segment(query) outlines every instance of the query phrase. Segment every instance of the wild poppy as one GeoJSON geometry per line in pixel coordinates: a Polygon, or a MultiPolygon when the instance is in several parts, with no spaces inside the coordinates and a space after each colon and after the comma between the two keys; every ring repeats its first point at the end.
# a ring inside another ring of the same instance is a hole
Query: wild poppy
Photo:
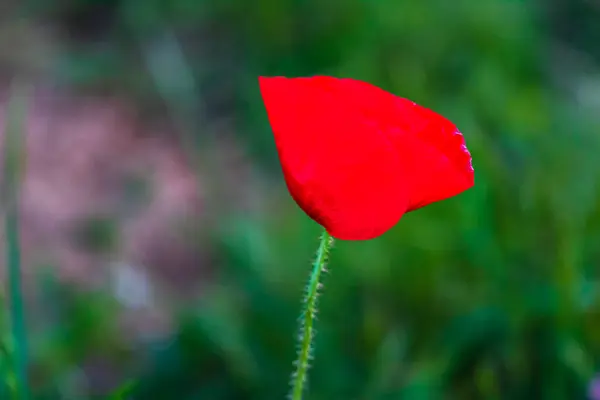
{"type": "Polygon", "coordinates": [[[458,194],[474,185],[474,170],[463,136],[452,122],[440,115],[407,99],[398,97],[368,83],[352,79],[342,79],[324,76],[296,78],[274,77],[259,77],[259,85],[273,132],[286,183],[292,197],[309,216],[324,227],[334,237],[344,240],[364,240],[374,238],[384,233],[396,224],[405,213],[458,194]]]}

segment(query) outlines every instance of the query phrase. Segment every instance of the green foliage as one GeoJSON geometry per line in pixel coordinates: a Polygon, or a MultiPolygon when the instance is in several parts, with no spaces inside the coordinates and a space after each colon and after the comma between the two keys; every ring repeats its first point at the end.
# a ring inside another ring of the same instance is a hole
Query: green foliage
{"type": "MultiPolygon", "coordinates": [[[[446,115],[460,127],[472,152],[476,174],[476,187],[458,197],[409,214],[390,233],[370,242],[338,242],[331,261],[326,294],[322,299],[308,399],[583,399],[600,357],[600,306],[597,265],[600,261],[600,124],[598,104],[581,97],[582,79],[598,76],[598,67],[576,56],[555,54],[566,43],[598,60],[594,26],[598,13],[574,2],[491,1],[243,0],[197,1],[186,0],[62,1],[30,8],[60,24],[72,33],[56,75],[79,87],[112,87],[139,99],[140,106],[155,111],[164,101],[172,114],[203,135],[204,114],[194,112],[204,102],[208,117],[230,116],[239,124],[240,140],[245,142],[267,174],[277,174],[276,153],[257,88],[256,75],[301,75],[326,74],[364,79],[446,115]],[[164,37],[176,38],[188,65],[164,62],[164,77],[172,76],[171,98],[167,80],[157,87],[146,55],[163,55],[164,37]],[[182,71],[189,72],[197,86],[180,88],[182,71]]],[[[72,373],[92,355],[102,352],[127,383],[131,377],[135,383],[112,398],[149,399],[284,399],[293,367],[299,301],[319,229],[286,197],[265,205],[269,214],[247,216],[230,209],[220,216],[222,230],[214,236],[217,274],[198,302],[182,310],[175,336],[147,343],[134,354],[116,339],[116,307],[104,293],[82,293],[55,287],[43,306],[60,310],[52,318],[57,332],[39,331],[33,356],[39,377],[31,381],[37,399],[83,398],[64,395],[79,390],[72,373]]],[[[89,234],[104,247],[110,225],[89,234]]]]}

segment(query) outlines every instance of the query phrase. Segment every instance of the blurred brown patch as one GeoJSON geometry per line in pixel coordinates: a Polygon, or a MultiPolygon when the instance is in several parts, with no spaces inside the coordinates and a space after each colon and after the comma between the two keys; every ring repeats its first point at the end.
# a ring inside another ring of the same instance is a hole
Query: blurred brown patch
{"type": "MultiPolygon", "coordinates": [[[[55,265],[61,279],[93,284],[106,276],[106,264],[117,261],[147,268],[178,285],[193,286],[206,270],[206,257],[194,241],[181,234],[180,223],[201,216],[203,202],[196,176],[186,163],[175,136],[143,125],[131,104],[115,98],[86,97],[38,88],[29,106],[27,125],[27,152],[26,173],[21,189],[21,213],[24,263],[27,268],[41,264],[55,265]]],[[[4,94],[0,108],[0,124],[4,126],[6,99],[4,94]]]]}

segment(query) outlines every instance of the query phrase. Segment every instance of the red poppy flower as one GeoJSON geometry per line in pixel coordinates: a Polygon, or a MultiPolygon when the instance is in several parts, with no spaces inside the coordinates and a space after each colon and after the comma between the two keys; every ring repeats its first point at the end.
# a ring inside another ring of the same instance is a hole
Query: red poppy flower
{"type": "Polygon", "coordinates": [[[259,85],[273,132],[286,183],[292,197],[309,216],[324,227],[334,237],[345,240],[365,240],[379,236],[395,225],[405,213],[458,194],[474,185],[474,170],[463,137],[454,124],[442,116],[411,101],[393,95],[375,86],[358,80],[317,76],[304,78],[259,77],[259,85]]]}

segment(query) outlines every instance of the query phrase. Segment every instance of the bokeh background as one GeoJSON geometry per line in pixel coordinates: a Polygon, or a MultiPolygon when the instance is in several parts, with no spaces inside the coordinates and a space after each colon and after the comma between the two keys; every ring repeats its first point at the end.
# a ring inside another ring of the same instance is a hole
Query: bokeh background
{"type": "MultiPolygon", "coordinates": [[[[386,235],[368,242],[337,242],[325,284],[307,399],[561,399],[586,399],[600,360],[600,7],[597,0],[454,0],[214,0],[3,0],[0,6],[0,116],[5,122],[9,83],[16,77],[29,83],[26,128],[27,168],[20,190],[20,220],[30,356],[30,382],[35,399],[210,399],[283,399],[288,392],[301,298],[321,229],[299,210],[287,194],[257,83],[257,75],[337,75],[365,80],[445,114],[459,126],[473,155],[477,186],[460,196],[411,213],[386,235]]],[[[4,358],[10,362],[12,347],[6,321],[2,330],[4,358]]],[[[15,376],[7,372],[2,383],[13,388],[15,376]]]]}

